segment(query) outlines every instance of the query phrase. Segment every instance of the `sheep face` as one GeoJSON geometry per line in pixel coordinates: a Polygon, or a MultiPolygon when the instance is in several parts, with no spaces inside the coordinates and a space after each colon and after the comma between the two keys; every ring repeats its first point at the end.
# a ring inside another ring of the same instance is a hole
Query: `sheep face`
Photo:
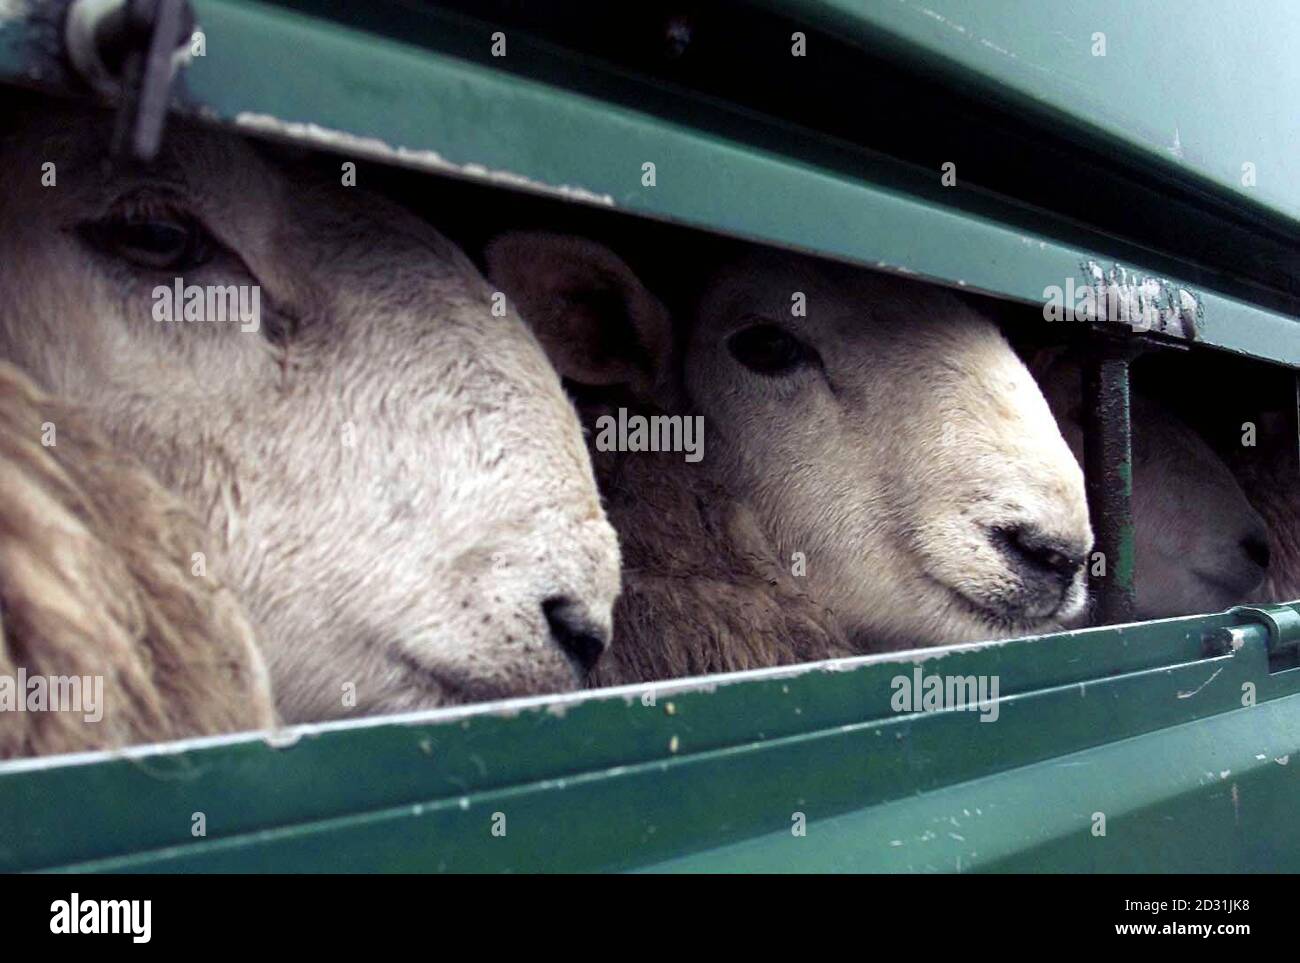
{"type": "Polygon", "coordinates": [[[513,312],[493,313],[491,292],[462,253],[425,223],[374,195],[272,164],[235,137],[176,125],[158,162],[146,171],[106,165],[109,118],[70,110],[27,119],[1,149],[10,187],[0,195],[0,355],[27,370],[46,388],[86,408],[117,443],[137,454],[205,518],[211,539],[206,564],[219,564],[248,607],[267,655],[281,713],[290,721],[420,708],[470,700],[573,688],[608,638],[618,576],[617,540],[602,513],[577,419],[542,351],[513,312]],[[233,286],[261,306],[255,329],[247,318],[160,319],[160,303],[179,277],[185,287],[233,286]],[[50,162],[57,186],[38,186],[50,162]]]}
{"type": "Polygon", "coordinates": [[[738,493],[756,507],[784,560],[804,559],[809,587],[843,620],[846,630],[874,648],[928,645],[1049,629],[1082,609],[1085,600],[1084,561],[1092,540],[1082,477],[1034,381],[996,328],[946,292],[897,279],[790,258],[761,256],[731,266],[707,285],[683,359],[685,391],[711,427],[712,456],[738,493]]]}
{"type": "MultiPolygon", "coordinates": [[[[1135,392],[1131,398],[1136,601],[1135,618],[1152,619],[1215,611],[1245,602],[1263,581],[1269,561],[1268,531],[1261,516],[1253,509],[1230,470],[1203,439],[1158,402],[1135,392]]],[[[1080,366],[1070,361],[1054,359],[1034,366],[1052,410],[1075,457],[1083,462],[1083,440],[1080,366]]]]}
{"type": "Polygon", "coordinates": [[[622,386],[651,407],[699,413],[705,422],[704,460],[713,476],[753,509],[783,564],[865,649],[901,648],[981,639],[1054,628],[1080,611],[1085,601],[1083,563],[1091,541],[1082,474],[1030,374],[995,327],[948,293],[906,281],[784,255],[758,255],[711,274],[697,300],[692,323],[673,327],[666,311],[613,253],[586,240],[516,233],[498,239],[488,250],[489,271],[519,303],[564,375],[585,385],[622,386]]]}
{"type": "Polygon", "coordinates": [[[1264,580],[1269,560],[1268,533],[1262,518],[1251,506],[1227,467],[1200,437],[1154,402],[1138,396],[1133,400],[1133,456],[1136,589],[1136,618],[1148,619],[1217,611],[1245,602],[1264,580]]]}

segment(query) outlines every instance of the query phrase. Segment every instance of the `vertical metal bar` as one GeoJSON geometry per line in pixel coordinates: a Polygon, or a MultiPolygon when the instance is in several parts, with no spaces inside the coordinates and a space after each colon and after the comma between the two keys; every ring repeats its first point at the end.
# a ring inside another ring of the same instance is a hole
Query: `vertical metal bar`
{"type": "Polygon", "coordinates": [[[1134,567],[1134,534],[1132,518],[1132,476],[1129,372],[1131,351],[1126,345],[1102,341],[1085,363],[1083,381],[1084,419],[1084,462],[1087,498],[1095,540],[1089,566],[1094,622],[1101,624],[1132,621],[1135,608],[1134,567]]]}

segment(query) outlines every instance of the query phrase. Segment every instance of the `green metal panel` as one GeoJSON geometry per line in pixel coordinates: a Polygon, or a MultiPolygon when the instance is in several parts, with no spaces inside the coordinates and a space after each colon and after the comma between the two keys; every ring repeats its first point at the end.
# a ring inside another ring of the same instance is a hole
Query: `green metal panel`
{"type": "Polygon", "coordinates": [[[71,760],[30,760],[0,765],[0,870],[556,870],[717,868],[996,869],[1015,864],[1052,868],[1275,868],[1300,866],[1300,837],[1287,820],[1268,821],[1296,791],[1300,741],[1300,669],[1269,670],[1295,640],[1293,623],[1278,635],[1253,611],[745,674],[290,731],[274,739],[238,738],[71,760]],[[998,678],[997,711],[898,712],[892,704],[902,679],[918,673],[998,678]],[[1206,644],[1227,626],[1235,628],[1237,649],[1206,657],[1206,644]],[[208,837],[190,836],[194,812],[206,814],[208,837]],[[794,813],[806,814],[808,836],[790,835],[794,813]],[[1091,835],[1095,812],[1107,814],[1107,835],[1091,835]],[[497,813],[505,818],[505,836],[491,834],[497,813]],[[1259,704],[1242,707],[1248,684],[1259,704]]]}
{"type": "MultiPolygon", "coordinates": [[[[1201,310],[1200,341],[1287,365],[1300,363],[1300,327],[1288,316],[1168,275],[1158,254],[988,195],[955,196],[940,189],[931,173],[780,124],[683,101],[680,120],[647,113],[525,78],[384,33],[313,16],[311,2],[282,7],[239,0],[200,0],[194,4],[207,37],[207,56],[196,59],[186,78],[190,110],[250,132],[297,139],[345,153],[573,199],[821,253],[1031,303],[1042,303],[1047,286],[1089,282],[1088,263],[1169,278],[1198,297],[1201,310]],[[657,186],[642,186],[642,164],[657,164],[657,186]]],[[[18,79],[59,73],[48,61],[49,43],[21,45],[22,23],[0,26],[0,73],[18,79]]],[[[392,4],[369,8],[376,23],[392,4]]],[[[556,70],[569,65],[556,53],[556,70]]]]}
{"type": "Polygon", "coordinates": [[[1300,63],[1293,54],[1300,45],[1300,10],[1292,0],[1143,0],[1072,0],[1058,3],[1047,0],[776,0],[770,4],[873,45],[888,40],[959,78],[1077,129],[1080,139],[1102,137],[1167,169],[1169,176],[1196,178],[1235,196],[1240,204],[1262,208],[1300,222],[1300,121],[1293,92],[1300,90],[1300,63]],[[1243,185],[1243,163],[1253,163],[1258,182],[1243,185]],[[1104,56],[1097,53],[1095,34],[1104,34],[1104,56]]]}
{"type": "Polygon", "coordinates": [[[1291,816],[1300,784],[1293,747],[1300,743],[1300,708],[1292,699],[1237,711],[1040,762],[1010,772],[830,818],[799,839],[787,830],[656,864],[656,871],[843,871],[950,872],[977,871],[1044,872],[1295,872],[1300,832],[1291,816]],[[1096,832],[1098,813],[1105,815],[1105,836],[1096,832]]]}
{"type": "MultiPolygon", "coordinates": [[[[608,204],[629,212],[656,216],[920,275],[1033,303],[1041,303],[1046,285],[1087,281],[1082,265],[1091,261],[1114,262],[1101,238],[1082,236],[1072,245],[998,222],[995,202],[985,218],[953,210],[934,198],[933,185],[880,159],[861,157],[862,176],[853,178],[701,131],[352,29],[253,3],[200,2],[195,5],[209,38],[209,57],[197,61],[188,78],[194,98],[224,120],[253,129],[293,134],[329,146],[461,175],[483,177],[608,204]],[[285,129],[281,123],[303,123],[381,142],[369,145],[334,138],[316,129],[285,129]],[[642,187],[642,165],[656,163],[657,186],[642,187]],[[275,81],[253,66],[276,64],[275,81]]],[[[1300,363],[1300,328],[1289,318],[1202,290],[1202,341],[1283,363],[1300,363]]],[[[1144,274],[1159,274],[1130,259],[1126,266],[1144,274]]]]}

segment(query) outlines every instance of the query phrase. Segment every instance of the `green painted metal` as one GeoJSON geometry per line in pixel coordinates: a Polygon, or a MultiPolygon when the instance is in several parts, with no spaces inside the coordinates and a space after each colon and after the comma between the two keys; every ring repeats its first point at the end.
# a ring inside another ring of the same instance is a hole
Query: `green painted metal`
{"type": "MultiPolygon", "coordinates": [[[[243,0],[199,0],[194,5],[207,38],[207,56],[196,59],[186,78],[188,108],[199,115],[259,134],[297,139],[346,153],[529,190],[558,191],[571,198],[908,273],[1029,303],[1042,304],[1048,288],[1089,282],[1089,264],[1120,265],[1144,275],[1165,276],[1159,255],[991,196],[944,193],[931,173],[773,122],[683,100],[679,120],[648,114],[499,70],[403,39],[313,16],[311,2],[282,7],[243,0]],[[643,163],[656,163],[656,186],[642,186],[643,163]]],[[[1300,327],[1288,316],[1206,288],[1184,285],[1200,297],[1202,342],[1268,360],[1300,365],[1300,327]]],[[[0,61],[0,73],[27,80],[36,70],[57,81],[59,71],[41,58],[46,47],[24,47],[13,35],[24,27],[14,21],[0,30],[0,51],[22,51],[0,61]]],[[[375,20],[393,5],[375,4],[375,20]]]]}
{"type": "Polygon", "coordinates": [[[1065,755],[981,780],[833,817],[800,839],[784,831],[660,863],[655,871],[687,872],[699,870],[761,871],[1034,872],[1295,872],[1300,833],[1290,815],[1300,783],[1294,752],[1300,709],[1289,704],[1270,703],[1065,755]]]}
{"type": "Polygon", "coordinates": [[[1129,368],[1131,350],[1127,341],[1098,340],[1084,368],[1083,390],[1084,410],[1084,457],[1086,492],[1095,541],[1088,559],[1091,596],[1100,623],[1132,622],[1135,606],[1135,534],[1132,509],[1133,489],[1129,368]]]}
{"type": "Polygon", "coordinates": [[[1255,619],[1227,614],[664,684],[386,720],[319,726],[273,738],[228,739],[64,762],[37,760],[0,764],[0,870],[579,870],[657,868],[948,868],[997,869],[1017,859],[1047,868],[1149,865],[1213,868],[1300,866],[1300,838],[1290,829],[1249,824],[1269,846],[1245,846],[1223,819],[1221,794],[1233,792],[1251,821],[1275,792],[1295,793],[1297,766],[1274,761],[1300,757],[1300,671],[1269,672],[1269,629],[1255,619]],[[918,673],[998,678],[995,721],[990,711],[896,712],[900,680],[918,673]],[[807,817],[806,851],[792,861],[786,839],[796,812],[807,817]],[[1109,812],[1109,832],[1095,849],[1082,844],[1094,811],[1109,812]],[[1219,629],[1235,632],[1236,649],[1207,657],[1206,638],[1219,629]],[[1062,809],[1053,802],[1072,785],[1090,790],[1062,809]],[[206,814],[208,837],[190,836],[194,812],[206,814]],[[1178,859],[1162,864],[1172,834],[1181,841],[1178,859]],[[496,813],[504,814],[506,836],[491,835],[496,813]],[[940,827],[938,811],[961,825],[940,827]],[[1247,683],[1257,704],[1243,708],[1247,683]],[[1032,798],[1045,800],[1034,819],[1032,798]]]}
{"type": "MultiPolygon", "coordinates": [[[[1113,261],[1102,238],[1081,235],[1075,245],[1008,225],[1012,218],[990,199],[987,217],[953,210],[936,198],[931,179],[868,156],[858,158],[863,174],[856,178],[688,127],[346,27],[254,3],[205,1],[194,4],[209,38],[209,56],[196,62],[187,80],[193,99],[229,123],[251,113],[377,139],[392,148],[438,153],[432,169],[465,175],[470,164],[506,180],[523,177],[535,187],[574,188],[626,210],[858,261],[1033,303],[1042,303],[1046,287],[1086,282],[1085,263],[1113,261]],[[656,187],[642,186],[642,164],[656,163],[656,187]],[[274,80],[251,64],[277,64],[274,80]],[[783,198],[780,204],[759,203],[761,198],[783,198]]],[[[1300,328],[1290,318],[1203,290],[1203,341],[1270,360],[1300,364],[1300,328]]],[[[349,150],[300,128],[291,134],[349,150]]],[[[1144,274],[1159,274],[1132,259],[1127,265],[1144,274]]],[[[379,160],[403,159],[378,149],[379,160]]],[[[407,156],[405,161],[419,167],[422,158],[407,156]]],[[[773,141],[792,132],[770,131],[773,141]]]]}
{"type": "Polygon", "coordinates": [[[1055,122],[1076,130],[1079,141],[1099,138],[1176,178],[1203,183],[1209,189],[1225,192],[1256,213],[1300,222],[1300,123],[1290,91],[1300,90],[1300,65],[1292,54],[1300,43],[1300,19],[1292,0],[1248,0],[1227,6],[1217,0],[1071,0],[1067,3],[1034,0],[889,0],[867,4],[857,0],[769,0],[768,4],[871,45],[892,42],[913,58],[1038,114],[1042,123],[1055,122]],[[1243,183],[1245,163],[1254,165],[1254,184],[1243,183]]]}

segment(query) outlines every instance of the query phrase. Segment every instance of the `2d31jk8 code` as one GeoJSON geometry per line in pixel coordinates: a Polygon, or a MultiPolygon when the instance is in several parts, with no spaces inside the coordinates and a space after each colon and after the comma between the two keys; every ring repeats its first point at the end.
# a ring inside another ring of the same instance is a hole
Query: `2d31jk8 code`
{"type": "Polygon", "coordinates": [[[1123,909],[1127,912],[1144,912],[1157,915],[1163,912],[1218,912],[1230,914],[1234,912],[1247,912],[1251,902],[1247,899],[1197,899],[1193,900],[1179,899],[1150,901],[1125,899],[1123,909]]]}

